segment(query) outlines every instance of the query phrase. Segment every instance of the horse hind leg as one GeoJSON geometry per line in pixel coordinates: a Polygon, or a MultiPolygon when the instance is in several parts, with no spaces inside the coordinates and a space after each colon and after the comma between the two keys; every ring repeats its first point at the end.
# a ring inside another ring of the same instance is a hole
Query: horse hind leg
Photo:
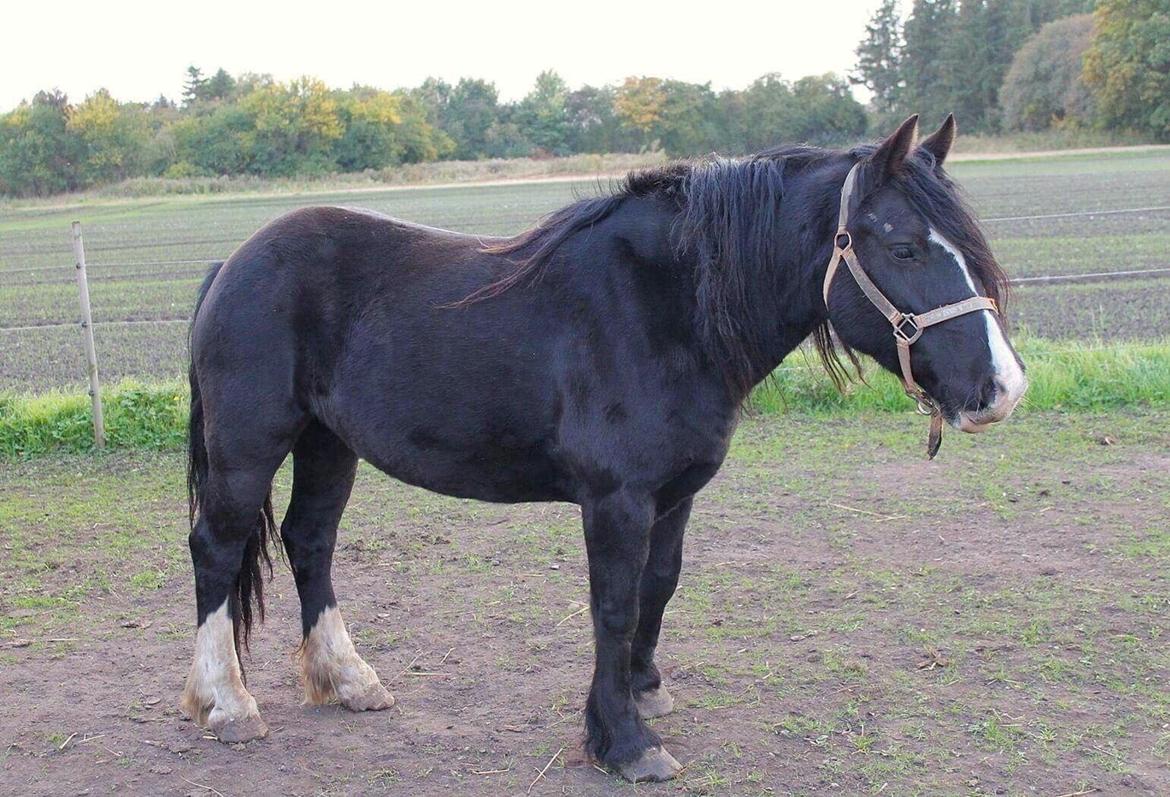
{"type": "Polygon", "coordinates": [[[661,674],[655,662],[655,657],[664,611],[677,586],[682,562],[683,535],[691,510],[692,499],[687,498],[654,523],[651,532],[649,556],[641,577],[639,592],[639,618],[631,649],[631,673],[633,698],[640,714],[645,720],[671,714],[675,702],[663,684],[661,674]]]}
{"type": "Polygon", "coordinates": [[[301,603],[303,640],[298,653],[306,704],[319,705],[335,701],[353,711],[380,710],[392,706],[395,700],[382,685],[375,671],[357,652],[347,631],[335,598],[331,577],[332,558],[336,542],[338,525],[351,491],[356,471],[357,457],[336,435],[318,423],[312,423],[302,434],[293,451],[293,491],[281,532],[293,571],[301,603]]]}
{"type": "Polygon", "coordinates": [[[268,730],[257,709],[256,702],[245,686],[238,654],[242,629],[245,644],[251,621],[251,603],[254,596],[262,615],[260,559],[267,556],[265,548],[271,519],[268,491],[280,457],[267,463],[229,469],[208,468],[203,482],[199,516],[188,539],[195,572],[198,623],[194,658],[180,702],[181,710],[198,724],[211,730],[222,742],[241,742],[265,736],[268,730]]]}

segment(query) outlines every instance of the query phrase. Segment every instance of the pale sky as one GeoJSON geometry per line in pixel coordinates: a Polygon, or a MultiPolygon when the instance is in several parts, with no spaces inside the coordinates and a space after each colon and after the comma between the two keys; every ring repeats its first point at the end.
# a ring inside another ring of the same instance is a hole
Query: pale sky
{"type": "Polygon", "coordinates": [[[573,87],[617,82],[629,75],[652,75],[713,84],[713,88],[742,87],[763,73],[778,72],[788,79],[831,71],[843,74],[854,66],[854,50],[879,0],[802,0],[798,2],[711,0],[702,3],[587,0],[580,2],[453,2],[441,0],[312,3],[203,0],[183,3],[127,0],[48,2],[5,0],[0,15],[0,110],[8,110],[43,88],[61,88],[75,101],[103,86],[122,100],[152,100],[161,93],[177,100],[188,64],[197,64],[208,75],[221,66],[231,73],[267,72],[284,81],[308,73],[336,88],[362,83],[389,89],[414,86],[431,74],[453,82],[463,75],[493,80],[505,100],[523,97],[541,70],[553,67],[573,87]]]}

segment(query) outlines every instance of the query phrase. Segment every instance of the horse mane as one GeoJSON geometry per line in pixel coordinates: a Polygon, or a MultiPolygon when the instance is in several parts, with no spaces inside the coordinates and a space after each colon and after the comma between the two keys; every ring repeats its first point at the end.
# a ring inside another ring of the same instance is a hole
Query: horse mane
{"type": "MultiPolygon", "coordinates": [[[[776,320],[754,316],[751,290],[782,290],[777,267],[794,248],[808,258],[824,252],[826,263],[832,236],[819,234],[822,228],[835,224],[839,187],[834,184],[812,211],[818,217],[802,227],[801,241],[781,241],[780,229],[786,178],[809,166],[845,155],[852,161],[867,158],[877,147],[865,144],[846,153],[807,146],[776,148],[744,158],[711,157],[673,162],[662,167],[633,171],[603,195],[579,200],[546,216],[534,227],[504,241],[482,247],[485,253],[514,256],[515,269],[454,304],[461,306],[500,295],[518,285],[535,283],[563,244],[579,232],[590,230],[610,216],[629,198],[655,196],[676,206],[678,213],[672,235],[677,254],[695,258],[696,311],[695,322],[701,342],[714,362],[721,364],[730,383],[746,392],[755,377],[763,347],[760,333],[776,320]]],[[[935,164],[932,155],[919,148],[894,179],[914,207],[967,257],[968,267],[1002,308],[1007,294],[1008,279],[995,259],[974,216],[955,185],[935,164]]],[[[827,317],[814,330],[811,337],[822,365],[838,390],[861,372],[857,354],[833,335],[827,317]]]]}

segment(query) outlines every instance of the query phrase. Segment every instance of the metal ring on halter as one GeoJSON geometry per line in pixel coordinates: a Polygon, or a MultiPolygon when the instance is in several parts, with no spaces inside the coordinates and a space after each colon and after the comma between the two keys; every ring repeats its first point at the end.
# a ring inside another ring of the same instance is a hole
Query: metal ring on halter
{"type": "Polygon", "coordinates": [[[894,334],[908,345],[917,341],[921,336],[923,332],[923,328],[918,324],[913,313],[903,313],[899,319],[893,323],[894,334]],[[912,328],[912,332],[908,333],[904,329],[905,324],[909,324],[912,328]]]}

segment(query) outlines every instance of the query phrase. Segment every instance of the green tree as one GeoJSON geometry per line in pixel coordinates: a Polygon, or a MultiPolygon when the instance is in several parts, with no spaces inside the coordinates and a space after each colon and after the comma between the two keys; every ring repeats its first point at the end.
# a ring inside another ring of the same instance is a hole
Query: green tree
{"type": "Polygon", "coordinates": [[[405,148],[397,133],[403,119],[400,98],[388,92],[362,87],[356,87],[349,92],[336,92],[337,105],[344,132],[334,145],[335,160],[342,171],[357,171],[382,168],[402,162],[405,148]]]}
{"type": "Polygon", "coordinates": [[[498,149],[500,142],[498,129],[493,135],[493,140],[489,142],[489,131],[499,123],[498,93],[494,84],[484,80],[463,78],[451,90],[441,113],[441,127],[455,143],[454,157],[461,159],[476,159],[487,157],[491,151],[498,149]]]}
{"type": "MultiPolygon", "coordinates": [[[[718,112],[721,122],[721,139],[718,151],[728,154],[743,154],[753,150],[749,145],[749,139],[755,139],[748,120],[749,113],[748,96],[749,89],[743,91],[728,89],[718,94],[718,112]]],[[[772,144],[779,140],[774,139],[772,144]]]]}
{"type": "Polygon", "coordinates": [[[890,0],[885,1],[867,27],[867,34],[857,50],[859,60],[853,80],[869,86],[874,93],[875,124],[885,124],[881,119],[913,111],[934,117],[953,111],[961,118],[965,129],[988,132],[997,130],[1000,124],[1000,89],[1016,52],[1039,27],[1055,19],[1088,10],[1095,0],[914,0],[899,41],[896,9],[890,0]]]}
{"type": "Polygon", "coordinates": [[[443,122],[450,99],[452,88],[450,84],[440,78],[428,77],[417,87],[409,90],[409,94],[425,113],[428,122],[437,128],[442,128],[443,122]]]}
{"type": "Polygon", "coordinates": [[[1150,134],[1161,140],[1170,140],[1170,0],[1102,0],[1095,13],[1096,34],[1085,56],[1084,77],[1097,102],[1101,122],[1108,127],[1132,128],[1150,134]]]}
{"type": "Polygon", "coordinates": [[[1043,130],[1053,125],[1074,124],[1087,124],[1093,115],[1092,98],[1082,79],[1084,57],[1093,36],[1093,20],[1090,14],[1081,14],[1047,23],[1017,51],[999,94],[1005,128],[1013,130],[1043,130]]]}
{"type": "Polygon", "coordinates": [[[184,107],[189,107],[204,99],[206,94],[206,89],[208,81],[203,75],[202,71],[197,66],[191,65],[186,70],[187,78],[184,84],[183,95],[183,103],[184,107]]]}
{"type": "Polygon", "coordinates": [[[253,120],[249,114],[237,104],[226,104],[201,115],[186,115],[170,129],[175,139],[176,162],[168,173],[174,176],[217,175],[232,175],[259,172],[253,167],[252,158],[253,120]]]}
{"type": "Polygon", "coordinates": [[[957,7],[954,0],[915,0],[904,28],[904,45],[901,59],[903,80],[905,84],[903,110],[910,109],[932,116],[953,110],[949,88],[953,73],[950,51],[958,21],[957,7]]]}
{"type": "Polygon", "coordinates": [[[567,106],[568,88],[565,82],[555,71],[546,70],[537,77],[533,90],[520,102],[516,112],[515,122],[533,145],[548,153],[563,155],[569,153],[569,122],[567,106]]]}
{"type": "Polygon", "coordinates": [[[58,91],[37,93],[31,102],[22,102],[16,109],[0,117],[0,193],[21,196],[43,196],[79,188],[80,183],[76,168],[83,155],[82,143],[68,127],[70,107],[67,97],[58,91]]]}
{"type": "Polygon", "coordinates": [[[672,80],[661,82],[662,103],[660,111],[651,131],[659,146],[671,157],[693,156],[711,152],[720,148],[722,131],[718,114],[718,99],[708,84],[695,84],[672,80]]]}
{"type": "Polygon", "coordinates": [[[133,104],[119,104],[105,89],[101,89],[70,110],[67,128],[80,142],[82,154],[77,170],[80,184],[89,185],[120,180],[141,174],[143,170],[143,156],[152,136],[148,117],[141,106],[133,104]]]}
{"type": "Polygon", "coordinates": [[[201,99],[220,100],[226,100],[232,96],[236,88],[236,80],[221,67],[216,72],[202,87],[202,94],[201,99]]]}
{"type": "Polygon", "coordinates": [[[587,85],[570,93],[566,99],[567,131],[569,151],[583,153],[600,153],[636,151],[639,145],[636,136],[623,127],[614,110],[616,91],[610,86],[596,87],[587,85]]]}
{"type": "Polygon", "coordinates": [[[839,144],[852,141],[865,132],[867,121],[864,107],[852,96],[847,80],[831,73],[822,75],[802,77],[793,84],[791,92],[792,108],[787,117],[794,126],[788,140],[820,144],[839,144]]]}
{"type": "Polygon", "coordinates": [[[522,127],[511,119],[511,114],[504,112],[498,120],[489,127],[485,134],[484,156],[496,158],[511,158],[526,157],[532,154],[533,146],[522,127]]]}
{"type": "Polygon", "coordinates": [[[455,143],[433,120],[429,109],[414,93],[400,90],[394,93],[399,98],[401,122],[398,131],[398,136],[402,146],[402,162],[413,163],[450,158],[456,149],[455,143]]]}
{"type": "Polygon", "coordinates": [[[856,49],[857,61],[854,72],[850,78],[853,83],[863,85],[871,91],[873,108],[880,116],[889,117],[899,112],[903,86],[902,65],[902,51],[904,44],[897,0],[884,0],[867,24],[865,37],[856,49]]]}
{"type": "Polygon", "coordinates": [[[800,124],[794,116],[791,85],[776,73],[769,73],[755,80],[743,93],[743,110],[744,114],[742,126],[744,133],[742,144],[744,151],[751,152],[762,150],[779,143],[793,143],[798,140],[797,131],[800,124]]]}
{"type": "Polygon", "coordinates": [[[238,106],[248,117],[250,128],[247,142],[250,146],[250,170],[263,175],[286,176],[301,173],[325,173],[337,167],[332,157],[332,145],[344,132],[336,102],[322,81],[314,78],[303,77],[288,84],[277,83],[256,89],[242,98],[238,106]]]}
{"type": "Polygon", "coordinates": [[[722,101],[727,110],[729,142],[734,142],[733,151],[755,152],[783,144],[805,143],[818,144],[838,144],[853,140],[865,131],[867,120],[864,107],[853,98],[847,80],[832,74],[805,77],[791,84],[774,73],[761,76],[737,97],[725,96],[722,101]]]}

